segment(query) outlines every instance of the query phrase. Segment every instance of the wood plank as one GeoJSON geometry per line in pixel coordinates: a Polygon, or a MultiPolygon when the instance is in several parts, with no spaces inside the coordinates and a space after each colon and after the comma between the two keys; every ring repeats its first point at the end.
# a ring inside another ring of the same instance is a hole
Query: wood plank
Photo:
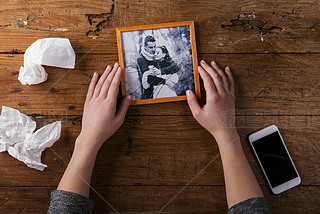
{"type": "MultiPolygon", "coordinates": [[[[141,212],[146,213],[157,212],[169,202],[184,186],[92,186],[103,198],[92,192],[91,197],[95,202],[95,208],[93,213],[106,213],[115,212],[104,200],[111,204],[118,212],[125,213],[133,213],[141,212]]],[[[161,213],[226,213],[227,209],[225,190],[224,186],[187,186],[178,196],[163,209],[161,213]]],[[[0,201],[1,205],[0,210],[1,213],[46,213],[49,203],[50,197],[50,193],[56,187],[0,187],[0,201]]],[[[292,189],[279,195],[271,195],[270,191],[264,186],[262,189],[267,199],[272,213],[292,213],[292,209],[297,213],[317,213],[320,207],[320,203],[316,195],[320,194],[320,186],[300,186],[292,189]]]]}
{"type": "Polygon", "coordinates": [[[0,21],[0,53],[8,52],[19,53],[24,52],[27,47],[37,39],[47,37],[65,37],[70,39],[76,53],[117,53],[116,43],[115,28],[120,27],[162,23],[177,21],[196,21],[197,41],[199,53],[266,53],[283,52],[287,53],[296,52],[302,53],[315,52],[320,53],[320,44],[319,35],[320,25],[318,19],[319,9],[317,0],[289,3],[285,0],[275,1],[228,1],[228,7],[224,1],[207,1],[203,0],[191,1],[180,0],[176,1],[147,0],[135,1],[126,0],[122,1],[95,1],[94,5],[90,0],[74,1],[57,1],[47,0],[43,2],[15,1],[11,0],[3,2],[0,7],[1,16],[0,21]]]}
{"type": "Polygon", "coordinates": [[[9,1],[5,2],[0,6],[1,15],[0,20],[1,33],[1,39],[0,52],[8,52],[21,53],[36,40],[40,38],[51,37],[64,37],[70,39],[73,47],[76,52],[88,52],[93,48],[103,53],[107,52],[106,49],[116,54],[116,49],[115,34],[114,30],[115,26],[114,5],[113,1],[97,1],[93,5],[91,1],[56,1],[48,0],[44,2],[9,1]],[[103,41],[99,37],[100,42],[98,43],[97,39],[92,39],[91,32],[105,28],[110,28],[113,30],[104,30],[103,41]],[[98,25],[101,27],[96,27],[98,25]]]}
{"type": "Polygon", "coordinates": [[[287,53],[294,52],[308,52],[307,49],[312,52],[316,52],[320,46],[318,33],[319,23],[312,17],[318,17],[319,10],[317,1],[299,2],[292,2],[289,4],[286,0],[273,1],[228,1],[227,5],[225,1],[208,1],[204,0],[188,1],[181,0],[162,3],[155,1],[140,2],[127,0],[121,2],[129,6],[122,16],[124,26],[128,26],[137,25],[141,23],[146,24],[152,22],[162,22],[161,18],[169,16],[169,20],[180,21],[192,20],[196,21],[197,41],[199,53],[249,53],[283,52],[287,53]],[[140,10],[146,19],[141,18],[140,10]],[[313,46],[309,49],[308,47],[312,42],[313,46]],[[302,41],[306,39],[306,43],[302,41]]]}
{"type": "MultiPolygon", "coordinates": [[[[201,128],[191,116],[128,116],[120,129],[100,150],[95,167],[92,184],[97,185],[183,185],[187,183],[203,169],[208,166],[200,175],[195,178],[192,184],[203,185],[224,185],[222,166],[217,146],[211,135],[201,128]]],[[[319,116],[313,116],[308,119],[316,122],[311,126],[305,127],[305,116],[283,116],[279,117],[269,116],[246,116],[239,119],[244,122],[242,127],[238,129],[246,155],[260,184],[267,185],[265,181],[247,142],[247,135],[267,125],[276,124],[280,129],[293,160],[302,179],[302,185],[320,185],[320,143],[316,140],[320,138],[319,129],[319,116]]],[[[77,116],[60,117],[46,116],[34,116],[39,127],[57,120],[62,120],[62,134],[60,139],[53,145],[52,149],[48,149],[43,153],[42,161],[49,166],[42,172],[30,169],[22,163],[5,153],[0,153],[0,184],[10,186],[50,186],[57,185],[71,157],[75,140],[80,131],[81,117],[77,116]],[[18,177],[24,177],[24,179],[14,179],[18,177]]]]}
{"type": "MultiPolygon", "coordinates": [[[[320,77],[318,70],[318,63],[320,59],[320,55],[316,54],[271,54],[201,54],[199,59],[211,60],[214,59],[222,66],[230,66],[234,73],[236,85],[236,106],[240,115],[253,115],[257,114],[268,115],[319,115],[320,89],[319,83],[320,77]]],[[[24,86],[17,80],[19,68],[23,63],[23,55],[0,55],[0,104],[16,108],[29,114],[47,114],[66,115],[81,115],[83,111],[83,106],[91,76],[95,71],[102,73],[107,64],[112,64],[117,61],[117,55],[84,55],[78,54],[76,59],[81,59],[74,70],[69,70],[60,68],[46,67],[49,76],[46,82],[38,85],[24,86]]],[[[140,106],[130,106],[128,115],[192,115],[186,101],[171,103],[146,105],[140,106]]],[[[202,87],[202,98],[199,103],[205,104],[205,93],[202,87]]]]}
{"type": "MultiPolygon", "coordinates": [[[[183,187],[151,187],[147,188],[142,186],[143,187],[120,187],[129,190],[128,192],[124,190],[118,190],[117,193],[105,187],[96,189],[100,194],[103,197],[114,206],[114,208],[121,212],[157,212],[171,200],[183,187]],[[119,197],[118,194],[124,200],[113,202],[119,197]]],[[[225,193],[225,188],[222,186],[187,186],[177,197],[162,210],[162,212],[167,213],[226,213],[227,209],[225,193]]],[[[297,213],[317,213],[320,206],[320,202],[315,196],[320,194],[320,190],[319,186],[300,186],[278,195],[272,195],[266,186],[262,188],[264,194],[268,201],[270,207],[271,213],[292,213],[292,209],[297,213]]],[[[96,213],[112,211],[101,198],[92,193],[94,200],[97,202],[96,213]]]]}
{"type": "Polygon", "coordinates": [[[0,187],[0,213],[23,213],[21,214],[28,213],[46,213],[47,211],[50,199],[50,193],[57,187],[47,187],[43,188],[35,187],[0,187]]]}

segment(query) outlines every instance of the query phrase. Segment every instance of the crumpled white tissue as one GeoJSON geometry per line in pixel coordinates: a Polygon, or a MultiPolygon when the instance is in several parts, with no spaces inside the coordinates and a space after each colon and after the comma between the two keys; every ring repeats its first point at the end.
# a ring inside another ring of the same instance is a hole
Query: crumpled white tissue
{"type": "Polygon", "coordinates": [[[26,115],[13,108],[2,106],[2,109],[0,117],[0,152],[7,151],[12,156],[20,161],[24,162],[28,167],[43,171],[47,165],[41,163],[41,155],[43,151],[47,148],[52,146],[60,137],[61,129],[61,121],[57,121],[41,128],[34,132],[36,128],[36,122],[26,115]]]}
{"type": "Polygon", "coordinates": [[[28,84],[30,85],[34,84],[38,84],[46,81],[48,75],[45,70],[41,65],[54,66],[56,67],[69,68],[73,69],[75,65],[75,53],[68,38],[45,38],[43,39],[39,39],[29,46],[25,52],[24,57],[24,66],[21,66],[20,68],[18,80],[24,85],[28,84]]]}

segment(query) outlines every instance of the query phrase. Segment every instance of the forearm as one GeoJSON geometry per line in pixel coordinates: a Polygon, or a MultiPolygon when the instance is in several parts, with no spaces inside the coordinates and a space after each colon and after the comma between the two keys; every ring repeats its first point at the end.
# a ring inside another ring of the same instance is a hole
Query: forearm
{"type": "Polygon", "coordinates": [[[90,184],[93,170],[98,149],[92,147],[84,146],[89,144],[88,139],[84,139],[78,136],[72,157],[64,174],[61,180],[57,189],[62,190],[68,191],[80,194],[89,198],[90,184]]]}
{"type": "Polygon", "coordinates": [[[225,182],[227,199],[229,208],[234,205],[240,202],[250,198],[257,197],[262,197],[263,195],[259,185],[253,172],[247,160],[241,145],[240,138],[237,132],[232,132],[232,134],[224,135],[215,138],[218,143],[223,166],[225,182]]]}

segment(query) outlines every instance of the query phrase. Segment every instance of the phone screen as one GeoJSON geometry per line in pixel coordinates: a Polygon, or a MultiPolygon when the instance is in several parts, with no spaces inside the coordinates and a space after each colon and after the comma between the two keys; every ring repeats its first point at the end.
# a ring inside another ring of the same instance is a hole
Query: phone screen
{"type": "Polygon", "coordinates": [[[258,156],[262,166],[265,172],[272,187],[273,188],[288,181],[298,177],[295,169],[283,144],[278,131],[276,131],[264,137],[252,142],[252,144],[258,156]]]}

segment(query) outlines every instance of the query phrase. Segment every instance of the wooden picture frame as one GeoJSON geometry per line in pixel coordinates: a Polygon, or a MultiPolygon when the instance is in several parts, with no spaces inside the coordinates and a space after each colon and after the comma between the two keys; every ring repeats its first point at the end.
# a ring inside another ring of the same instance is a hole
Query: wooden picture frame
{"type": "MultiPolygon", "coordinates": [[[[129,63],[125,62],[124,50],[123,36],[126,36],[127,40],[125,41],[128,46],[132,47],[134,42],[130,40],[134,37],[127,35],[135,34],[144,35],[146,39],[145,32],[163,32],[161,31],[170,32],[179,32],[183,29],[190,32],[190,35],[182,34],[180,36],[176,33],[179,37],[177,38],[166,36],[164,38],[170,38],[166,41],[177,39],[176,40],[180,39],[179,44],[184,41],[188,44],[188,48],[189,52],[185,51],[185,52],[180,51],[179,53],[188,54],[188,59],[187,59],[189,68],[191,67],[193,70],[193,75],[191,73],[190,69],[184,69],[188,72],[189,78],[189,86],[191,83],[191,77],[193,76],[193,84],[194,88],[186,88],[193,90],[193,91],[198,99],[201,97],[198,68],[198,63],[196,45],[195,30],[194,25],[194,21],[185,21],[183,22],[178,22],[158,24],[146,25],[141,26],[125,27],[116,28],[116,32],[119,60],[119,64],[124,70],[121,82],[122,94],[124,96],[128,94],[126,77],[129,73],[129,67],[127,67],[128,71],[126,74],[126,69],[125,65],[129,63]],[[189,41],[184,38],[189,38],[189,41]],[[129,34],[125,32],[130,32],[129,34]]],[[[176,101],[187,100],[186,94],[181,90],[182,95],[171,96],[169,97],[164,97],[158,98],[153,96],[156,96],[154,91],[152,91],[152,98],[148,98],[134,99],[131,101],[131,105],[135,105],[157,103],[169,102],[176,101]]],[[[137,91],[141,91],[141,97],[145,96],[144,93],[146,93],[147,89],[145,89],[143,84],[147,84],[146,81],[142,81],[142,73],[138,63],[136,62],[137,70],[135,76],[135,81],[137,84],[137,78],[139,78],[140,85],[137,91]]],[[[134,47],[140,47],[139,57],[144,53],[140,53],[148,49],[141,46],[146,43],[144,40],[144,44],[141,38],[143,36],[139,36],[140,44],[134,47]]],[[[163,54],[160,50],[155,49],[160,47],[153,46],[152,48],[156,50],[148,54],[151,54],[151,56],[155,56],[155,51],[161,52],[163,54]]],[[[179,71],[180,72],[180,68],[185,65],[182,63],[186,60],[183,59],[181,64],[177,64],[179,71]]],[[[154,67],[149,65],[150,73],[154,67]]],[[[175,93],[176,89],[176,85],[175,83],[173,92],[175,93]]],[[[183,88],[188,86],[180,85],[178,87],[183,88]]],[[[134,57],[131,58],[131,64],[133,64],[134,57]]],[[[179,83],[181,76],[184,75],[180,73],[179,79],[179,83]]],[[[168,50],[166,52],[169,56],[171,60],[168,50]]],[[[169,62],[174,62],[173,56],[171,61],[169,62]]],[[[149,59],[151,61],[144,61],[152,63],[153,61],[149,59]]],[[[170,73],[170,77],[174,75],[172,71],[172,74],[170,73]]],[[[156,87],[152,85],[152,90],[156,87]]],[[[130,69],[134,70],[133,65],[130,69]]],[[[137,92],[132,89],[134,94],[137,92]]],[[[147,43],[149,48],[149,44],[154,44],[152,43],[147,43]]],[[[164,82],[167,82],[167,79],[164,79],[164,82]]],[[[150,83],[148,75],[148,83],[150,83]]],[[[134,73],[135,72],[131,72],[130,75],[134,73]]],[[[185,83],[186,81],[180,81],[185,83]]],[[[138,38],[137,36],[133,38],[138,38]]],[[[165,76],[169,76],[169,74],[165,76]]]]}

